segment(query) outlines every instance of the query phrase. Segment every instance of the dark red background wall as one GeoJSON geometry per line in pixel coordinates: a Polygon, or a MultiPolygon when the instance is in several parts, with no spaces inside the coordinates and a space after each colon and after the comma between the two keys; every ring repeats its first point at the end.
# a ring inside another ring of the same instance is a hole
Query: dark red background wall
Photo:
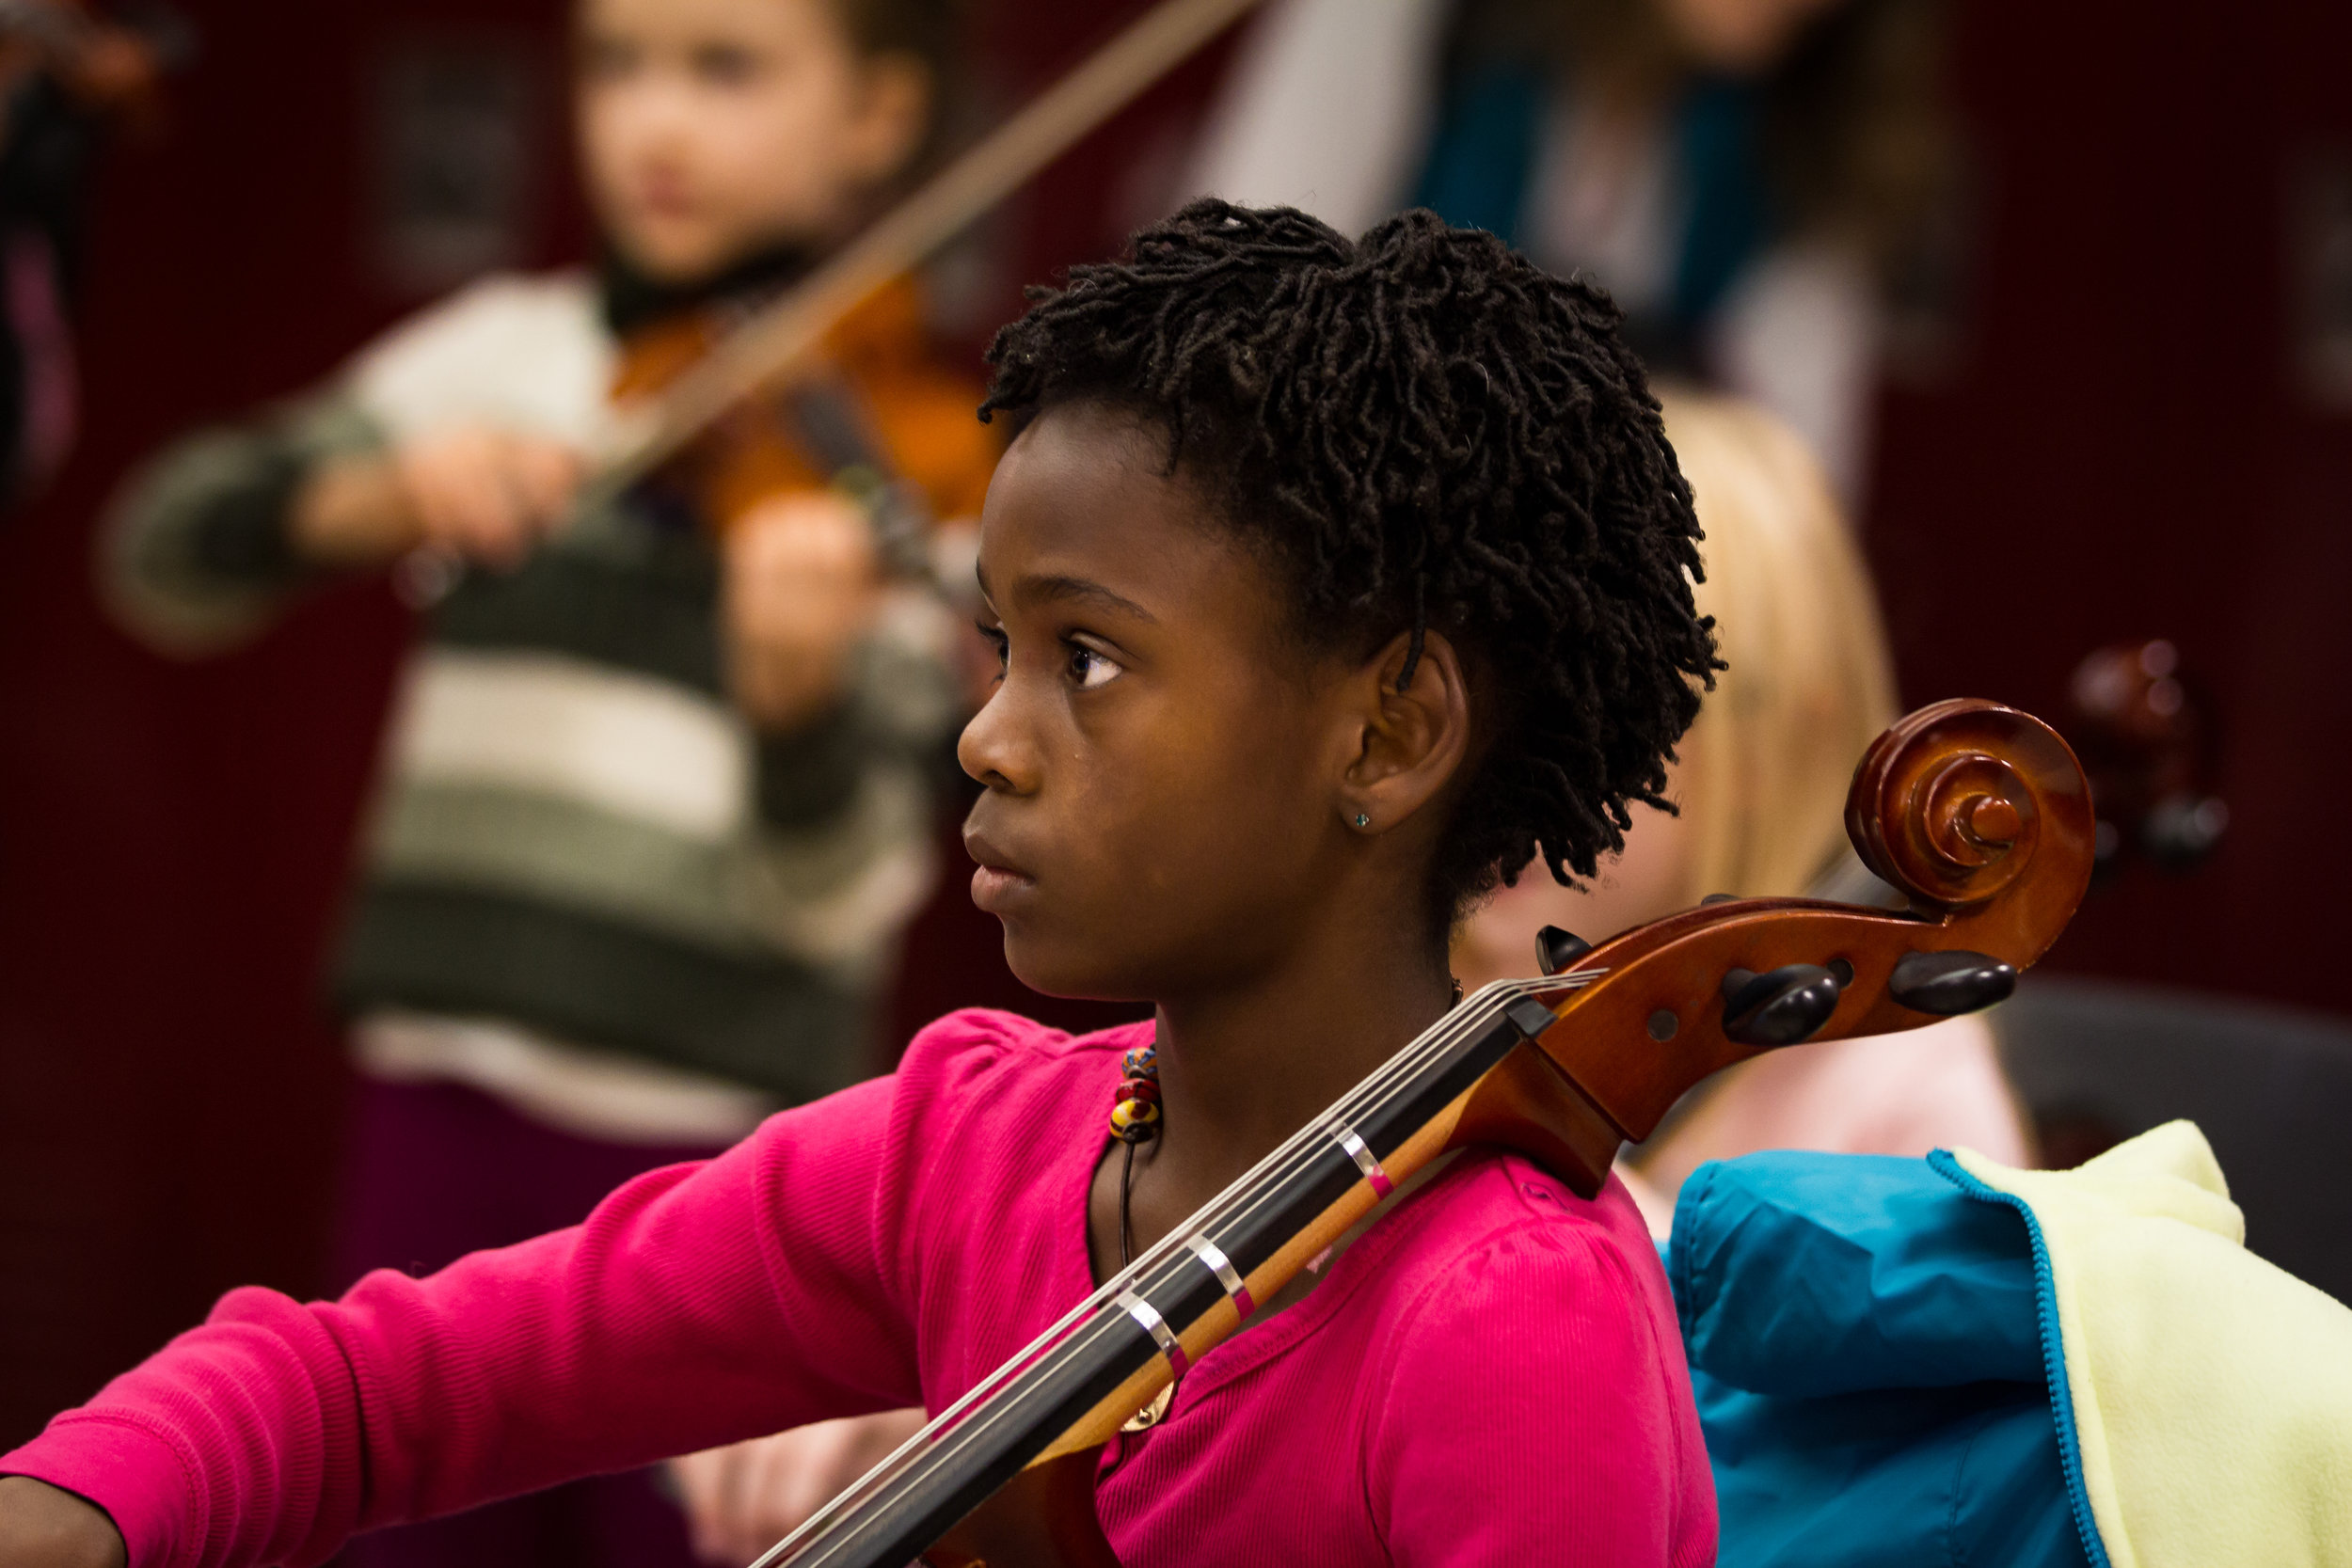
{"type": "MultiPolygon", "coordinates": [[[[364,584],[326,596],[251,649],[200,666],[166,664],[107,628],[88,594],[91,522],[125,467],[177,431],[303,385],[415,303],[374,281],[361,253],[362,90],[380,51],[419,29],[450,28],[553,49],[563,0],[381,0],[366,8],[288,0],[199,0],[203,63],[177,85],[167,137],[112,157],[97,192],[86,310],[87,436],[67,474],[37,507],[0,524],[0,1444],[17,1438],[246,1279],[314,1289],[343,1093],[335,1036],[311,1001],[405,624],[383,591],[364,584]]],[[[2284,173],[2305,152],[2352,142],[2351,22],[2317,4],[2194,10],[2176,0],[2125,11],[1973,0],[1957,65],[1982,176],[1971,274],[1954,358],[1938,379],[1889,391],[1867,538],[1894,624],[1908,697],[1985,694],[2055,712],[2072,662],[2101,641],[2168,635],[2212,688],[2226,731],[2220,784],[2237,813],[2224,851],[2185,879],[2134,871],[2098,895],[2053,960],[2060,966],[2352,1012],[2336,988],[2331,889],[2352,879],[2352,840],[2332,815],[2352,754],[2352,698],[2334,666],[2336,603],[2352,578],[2352,439],[2295,388],[2283,290],[2284,173]]],[[[1133,198],[1133,162],[1160,155],[1215,76],[1212,58],[1101,135],[998,224],[993,313],[1013,309],[1015,282],[1108,247],[1133,198]]],[[[1132,0],[1002,0],[985,17],[990,79],[1007,100],[1094,40],[1132,0]]],[[[949,902],[927,917],[901,1016],[1009,994],[1010,981],[949,902]]],[[[584,226],[551,168],[530,261],[576,258],[584,226]]]]}
{"type": "Polygon", "coordinates": [[[2352,872],[2352,836],[2337,809],[2352,753],[2352,701],[2333,629],[2352,570],[2352,419],[2305,392],[2295,366],[2288,236],[2296,170],[2352,149],[2352,100],[2340,67],[2352,46],[2352,10],[2310,0],[2207,11],[2171,4],[2132,9],[1971,0],[1956,65],[1982,176],[1975,277],[1953,372],[1926,390],[1889,392],[1867,537],[1908,699],[1989,695],[2057,717],[2074,660],[2101,643],[2166,636],[2209,689],[2222,733],[2218,786],[2234,810],[2227,844],[2205,868],[2177,879],[2137,865],[2094,895],[2051,959],[2058,966],[2352,1012],[2333,962],[2348,924],[2328,912],[2352,872]]]}

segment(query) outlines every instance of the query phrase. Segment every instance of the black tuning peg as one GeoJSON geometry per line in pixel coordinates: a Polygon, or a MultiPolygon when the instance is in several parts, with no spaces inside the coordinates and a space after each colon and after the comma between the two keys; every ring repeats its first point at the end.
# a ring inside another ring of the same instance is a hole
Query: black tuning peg
{"type": "Polygon", "coordinates": [[[2013,991],[2018,973],[2013,966],[1979,953],[1958,950],[1911,953],[1896,964],[1887,988],[1894,1001],[1913,1010],[1938,1016],[1956,1016],[1973,1012],[2008,998],[2013,991]]]}
{"type": "Polygon", "coordinates": [[[1586,953],[1592,950],[1593,944],[1561,927],[1546,925],[1537,933],[1536,945],[1539,969],[1545,976],[1556,975],[1567,970],[1586,953]]]}
{"type": "Polygon", "coordinates": [[[1738,1043],[1769,1048],[1798,1044],[1814,1035],[1836,1010],[1841,989],[1838,979],[1828,968],[1794,963],[1760,974],[1740,968],[1728,972],[1721,987],[1725,1002],[1724,1027],[1726,1036],[1738,1043]]]}

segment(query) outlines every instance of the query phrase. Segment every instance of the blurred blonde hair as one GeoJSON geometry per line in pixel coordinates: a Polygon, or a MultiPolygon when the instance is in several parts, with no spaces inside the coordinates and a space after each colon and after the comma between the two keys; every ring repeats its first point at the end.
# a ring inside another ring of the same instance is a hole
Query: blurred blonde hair
{"type": "Polygon", "coordinates": [[[1700,611],[1714,616],[1724,670],[1682,744],[1677,796],[1692,839],[1684,907],[1711,893],[1773,896],[1804,895],[1846,855],[1842,807],[1863,751],[1896,716],[1896,691],[1883,628],[1865,566],[1820,464],[1792,431],[1748,404],[1685,389],[1663,395],[1666,431],[1694,494],[1707,578],[1695,591],[1700,611]]]}

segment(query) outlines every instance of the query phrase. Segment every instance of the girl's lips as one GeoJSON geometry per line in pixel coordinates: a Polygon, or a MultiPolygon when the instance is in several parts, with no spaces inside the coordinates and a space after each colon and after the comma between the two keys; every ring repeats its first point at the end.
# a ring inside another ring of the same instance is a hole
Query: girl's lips
{"type": "Polygon", "coordinates": [[[998,912],[1035,888],[1034,879],[1005,867],[982,864],[974,872],[971,885],[973,901],[982,911],[998,912]]]}

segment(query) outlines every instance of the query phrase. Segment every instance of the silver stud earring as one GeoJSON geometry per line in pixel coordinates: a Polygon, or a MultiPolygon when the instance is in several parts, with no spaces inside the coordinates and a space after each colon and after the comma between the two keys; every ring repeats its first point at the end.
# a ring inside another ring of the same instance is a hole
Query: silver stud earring
{"type": "Polygon", "coordinates": [[[1369,828],[1371,819],[1368,815],[1360,812],[1355,816],[1355,824],[1359,830],[1369,828]]]}

